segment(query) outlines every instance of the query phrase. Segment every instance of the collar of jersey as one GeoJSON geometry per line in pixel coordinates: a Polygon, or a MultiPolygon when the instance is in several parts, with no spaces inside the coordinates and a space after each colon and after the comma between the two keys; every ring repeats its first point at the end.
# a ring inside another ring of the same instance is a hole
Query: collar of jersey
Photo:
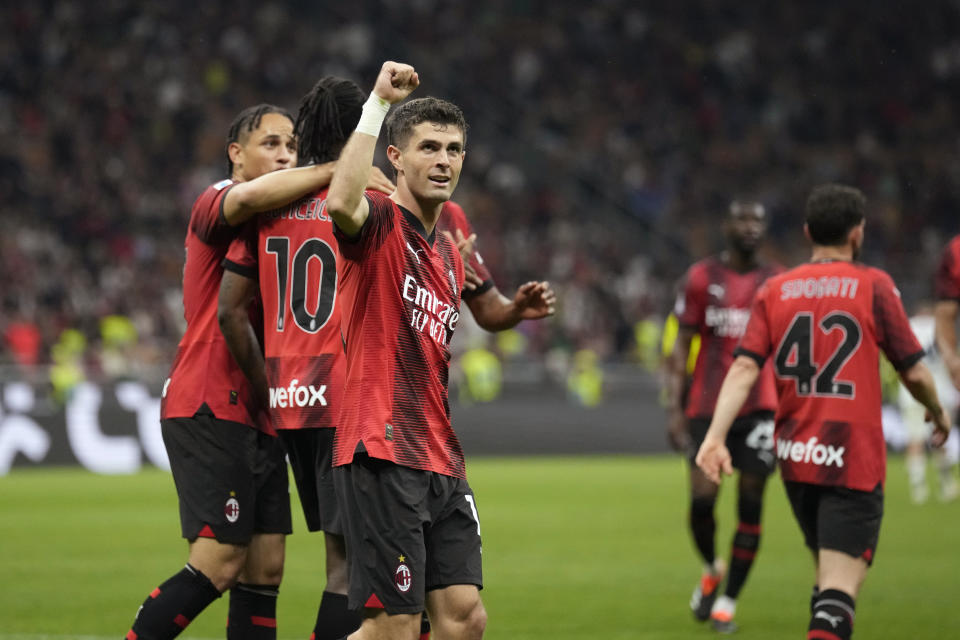
{"type": "Polygon", "coordinates": [[[424,227],[422,221],[418,218],[410,211],[397,203],[397,207],[398,207],[408,222],[414,229],[430,246],[432,249],[436,234],[436,226],[429,236],[427,235],[424,227]]]}

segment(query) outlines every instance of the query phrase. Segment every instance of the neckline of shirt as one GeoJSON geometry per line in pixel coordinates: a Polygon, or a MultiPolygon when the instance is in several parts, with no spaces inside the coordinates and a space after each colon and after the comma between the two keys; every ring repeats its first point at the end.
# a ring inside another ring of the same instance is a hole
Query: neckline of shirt
{"type": "Polygon", "coordinates": [[[408,222],[421,237],[433,248],[436,235],[436,226],[428,236],[421,220],[415,216],[412,212],[398,203],[396,206],[398,207],[408,222]]]}

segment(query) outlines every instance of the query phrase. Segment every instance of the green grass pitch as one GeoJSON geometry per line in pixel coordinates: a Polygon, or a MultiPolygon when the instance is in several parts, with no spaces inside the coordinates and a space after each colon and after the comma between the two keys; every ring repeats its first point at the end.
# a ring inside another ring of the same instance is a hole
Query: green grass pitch
{"type": "MultiPolygon", "coordinates": [[[[669,456],[472,459],[467,468],[476,494],[484,540],[485,602],[490,616],[486,639],[705,639],[716,634],[693,621],[686,604],[700,570],[685,526],[686,476],[682,460],[669,456]]],[[[44,640],[122,638],[145,595],[183,565],[187,546],[179,537],[176,498],[170,475],[152,469],[134,476],[106,477],[72,469],[17,469],[0,480],[0,640],[44,640]]],[[[960,577],[960,503],[913,505],[908,500],[902,459],[892,457],[888,474],[886,510],[877,559],[858,601],[855,638],[960,638],[960,607],[956,603],[960,577]]],[[[768,489],[761,553],[738,604],[741,639],[804,638],[812,568],[777,477],[768,489]]],[[[307,639],[310,633],[323,580],[321,536],[306,533],[295,501],[295,534],[288,539],[286,572],[278,609],[280,639],[307,639]]],[[[225,597],[202,614],[181,637],[188,638],[224,638],[225,597]]],[[[734,521],[733,486],[727,483],[718,512],[718,547],[726,555],[734,521]]]]}

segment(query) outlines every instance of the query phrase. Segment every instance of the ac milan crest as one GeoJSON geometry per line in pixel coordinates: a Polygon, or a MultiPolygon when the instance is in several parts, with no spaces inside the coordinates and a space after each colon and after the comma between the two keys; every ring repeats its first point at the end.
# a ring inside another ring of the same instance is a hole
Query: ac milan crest
{"type": "Polygon", "coordinates": [[[230,497],[225,503],[224,512],[225,516],[230,523],[234,523],[238,520],[240,508],[238,500],[234,497],[230,497]]]}
{"type": "Polygon", "coordinates": [[[406,593],[412,587],[412,574],[407,564],[401,562],[398,566],[395,572],[395,585],[400,592],[406,593]]]}

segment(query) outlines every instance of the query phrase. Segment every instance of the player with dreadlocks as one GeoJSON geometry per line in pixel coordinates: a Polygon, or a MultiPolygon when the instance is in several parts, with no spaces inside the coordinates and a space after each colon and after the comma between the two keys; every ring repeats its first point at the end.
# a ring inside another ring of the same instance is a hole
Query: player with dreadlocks
{"type": "Polygon", "coordinates": [[[285,534],[290,531],[290,513],[284,452],[264,411],[265,405],[232,358],[216,321],[217,295],[222,274],[221,263],[239,226],[257,213],[280,207],[330,182],[334,163],[298,168],[294,118],[283,108],[263,104],[243,110],[230,125],[226,147],[228,178],[209,186],[194,203],[185,242],[186,260],[183,273],[184,305],[187,328],[162,395],[162,430],[180,502],[182,534],[190,543],[187,565],[154,590],[139,609],[127,640],[163,640],[174,637],[227,589],[231,590],[227,637],[233,640],[276,638],[275,600],[282,572],[285,534]]]}
{"type": "MultiPolygon", "coordinates": [[[[347,567],[342,525],[331,476],[333,434],[339,416],[345,368],[340,332],[340,309],[337,297],[338,247],[325,209],[326,189],[321,188],[288,205],[257,218],[231,246],[224,263],[225,272],[220,289],[220,319],[223,333],[234,356],[269,408],[270,415],[288,454],[309,531],[324,531],[326,554],[326,585],[319,606],[312,639],[331,640],[345,636],[360,626],[359,614],[347,610],[347,567]],[[261,326],[252,324],[246,308],[259,294],[263,304],[263,350],[257,339],[261,326]]],[[[301,101],[295,127],[301,161],[320,164],[334,161],[358,122],[366,96],[354,82],[328,75],[317,82],[301,101]]],[[[390,193],[394,186],[378,171],[381,190],[390,193]]]]}

